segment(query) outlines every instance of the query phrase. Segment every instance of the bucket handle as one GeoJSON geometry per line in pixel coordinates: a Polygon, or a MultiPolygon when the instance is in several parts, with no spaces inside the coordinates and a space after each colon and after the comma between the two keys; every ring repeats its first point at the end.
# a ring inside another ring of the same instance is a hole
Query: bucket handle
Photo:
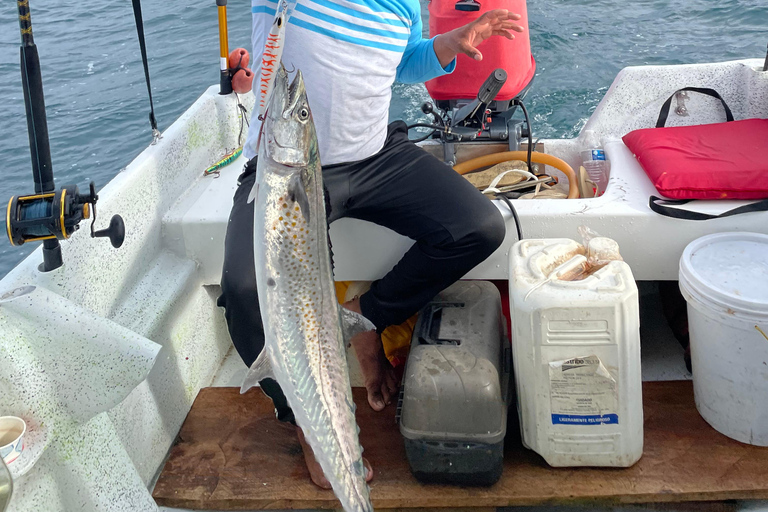
{"type": "Polygon", "coordinates": [[[761,329],[758,325],[755,325],[755,329],[764,337],[768,340],[768,334],[761,329]]]}

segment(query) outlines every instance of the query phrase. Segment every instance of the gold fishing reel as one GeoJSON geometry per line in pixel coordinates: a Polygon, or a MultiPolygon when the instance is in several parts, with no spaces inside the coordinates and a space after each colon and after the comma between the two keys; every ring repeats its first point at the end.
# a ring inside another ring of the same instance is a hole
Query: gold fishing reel
{"type": "Polygon", "coordinates": [[[98,197],[95,191],[95,184],[91,181],[88,194],[80,194],[78,187],[74,185],[63,186],[59,191],[22,196],[13,196],[8,203],[6,218],[7,235],[12,245],[21,247],[24,243],[51,239],[66,240],[78,229],[80,222],[93,216],[91,227],[91,237],[109,237],[114,248],[122,246],[125,234],[124,222],[118,214],[113,217],[108,228],[100,231],[94,231],[96,216],[96,203],[98,197]]]}

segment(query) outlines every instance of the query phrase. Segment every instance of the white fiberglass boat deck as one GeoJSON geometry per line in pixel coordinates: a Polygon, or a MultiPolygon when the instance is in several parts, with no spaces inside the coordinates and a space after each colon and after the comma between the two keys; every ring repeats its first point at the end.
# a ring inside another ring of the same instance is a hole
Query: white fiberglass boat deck
{"type": "MultiPolygon", "coordinates": [[[[768,117],[768,72],[758,71],[760,62],[755,60],[719,64],[628,68],[621,72],[585,126],[585,130],[594,130],[604,141],[607,155],[611,162],[611,177],[606,193],[599,198],[571,200],[521,200],[515,202],[525,238],[578,237],[577,227],[585,224],[602,235],[616,239],[637,280],[677,280],[679,258],[688,242],[706,234],[725,231],[745,231],[768,232],[765,212],[703,222],[684,221],[663,217],[648,208],[649,197],[658,193],[621,139],[623,135],[635,129],[654,126],[662,103],[677,89],[688,86],[710,87],[720,91],[738,119],[768,117]]],[[[181,253],[198,261],[208,284],[218,283],[223,260],[223,240],[231,199],[242,162],[237,162],[216,181],[201,181],[189,195],[196,198],[170,216],[176,237],[185,243],[181,253]]],[[[371,280],[381,277],[396,263],[412,242],[388,229],[354,219],[341,219],[331,226],[337,280],[371,280]]],[[[505,204],[496,201],[507,220],[508,234],[503,245],[488,259],[468,274],[467,278],[506,279],[509,247],[516,242],[513,220],[505,204]]],[[[689,116],[682,118],[671,115],[667,125],[716,123],[724,120],[722,108],[713,98],[692,96],[687,104],[689,116]]],[[[545,151],[566,161],[575,169],[579,166],[580,139],[543,139],[545,151]]],[[[708,213],[721,212],[744,203],[736,201],[701,201],[692,208],[708,213]]],[[[463,144],[457,156],[503,151],[504,145],[463,144]]],[[[424,145],[438,156],[442,155],[442,146],[438,142],[424,145]]]]}
{"type": "MultiPolygon", "coordinates": [[[[168,130],[158,145],[150,146],[100,192],[99,219],[120,213],[126,221],[126,241],[117,251],[102,240],[88,238],[86,227],[62,244],[65,266],[47,274],[39,273],[40,251],[35,251],[0,282],[0,411],[24,417],[30,426],[25,455],[10,466],[16,482],[11,511],[132,510],[158,510],[148,490],[200,387],[210,385],[231,346],[221,310],[216,307],[227,218],[242,159],[226,168],[218,179],[203,176],[201,171],[237,145],[240,123],[234,97],[220,97],[212,87],[168,130]]],[[[759,71],[760,61],[751,60],[716,64],[629,68],[622,71],[586,125],[604,138],[613,173],[606,193],[598,199],[516,201],[525,237],[575,237],[580,224],[617,240],[637,280],[676,280],[679,256],[688,242],[707,233],[736,230],[768,233],[765,212],[703,222],[680,221],[658,216],[647,208],[648,195],[656,193],[620,137],[632,129],[653,126],[661,103],[677,89],[688,85],[718,89],[738,119],[768,116],[768,73],[759,71]]],[[[359,221],[344,219],[331,226],[338,280],[369,280],[382,276],[399,258],[411,242],[387,230],[359,221]]],[[[501,248],[467,278],[507,279],[507,251],[515,241],[513,221],[508,218],[508,236],[501,248]]],[[[687,104],[691,117],[670,120],[670,124],[697,124],[723,120],[719,107],[712,99],[692,97],[687,104]]],[[[577,166],[580,143],[576,140],[543,140],[546,151],[577,166]]],[[[720,211],[736,206],[733,201],[698,203],[701,210],[720,211]]]]}

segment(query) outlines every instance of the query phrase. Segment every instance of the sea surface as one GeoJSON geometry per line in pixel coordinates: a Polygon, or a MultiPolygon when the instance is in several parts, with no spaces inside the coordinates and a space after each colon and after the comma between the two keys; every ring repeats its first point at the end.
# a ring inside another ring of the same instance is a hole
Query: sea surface
{"type": "MultiPolygon", "coordinates": [[[[537,138],[571,138],[580,130],[620,69],[630,65],[697,63],[764,57],[768,40],[768,0],[634,0],[536,0],[528,3],[531,44],[538,68],[534,84],[526,100],[537,138]]],[[[40,54],[56,185],[75,183],[85,189],[92,179],[100,189],[149,144],[148,102],[131,5],[129,1],[30,0],[34,35],[40,54]]],[[[144,16],[155,110],[161,131],[165,129],[211,85],[218,83],[218,49],[217,12],[214,0],[202,2],[143,2],[144,16]]],[[[15,1],[0,1],[0,211],[4,212],[8,197],[34,192],[19,66],[20,35],[15,1]]],[[[424,86],[395,84],[390,116],[412,122],[420,117],[419,105],[428,98],[424,86]]],[[[250,49],[250,3],[243,0],[228,1],[230,48],[242,46],[250,49]]],[[[12,247],[5,237],[5,214],[0,222],[0,278],[36,246],[12,247]]]]}

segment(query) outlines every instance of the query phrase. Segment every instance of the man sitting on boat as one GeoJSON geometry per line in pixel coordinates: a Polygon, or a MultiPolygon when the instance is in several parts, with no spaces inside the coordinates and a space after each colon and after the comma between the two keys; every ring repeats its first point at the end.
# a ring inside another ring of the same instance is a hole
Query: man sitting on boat
{"type": "MultiPolygon", "coordinates": [[[[491,36],[513,37],[510,31],[524,30],[512,21],[520,17],[505,10],[492,10],[466,26],[429,39],[422,39],[421,7],[417,0],[301,0],[294,8],[287,25],[282,60],[287,70],[302,69],[316,128],[324,179],[330,205],[329,222],[347,216],[380,224],[416,241],[396,266],[365,293],[344,304],[346,308],[362,314],[377,327],[350,340],[359,360],[371,408],[380,412],[396,396],[398,385],[392,368],[384,354],[380,334],[387,326],[401,324],[440,292],[481,262],[500,246],[507,230],[499,210],[469,183],[450,168],[409,141],[405,123],[397,121],[387,125],[392,81],[418,83],[454,71],[456,55],[464,53],[480,61],[482,55],[475,47],[491,36]]],[[[253,259],[254,202],[246,202],[255,180],[257,141],[261,123],[253,116],[244,153],[250,159],[239,179],[226,236],[221,299],[232,340],[244,362],[250,366],[265,345],[259,309],[253,259]]],[[[275,17],[277,0],[253,0],[253,55],[260,55],[275,17]]],[[[277,383],[268,378],[260,383],[263,390],[273,399],[279,420],[294,422],[293,415],[277,383]]],[[[322,487],[330,487],[297,426],[298,433],[313,482],[322,487]]]]}

